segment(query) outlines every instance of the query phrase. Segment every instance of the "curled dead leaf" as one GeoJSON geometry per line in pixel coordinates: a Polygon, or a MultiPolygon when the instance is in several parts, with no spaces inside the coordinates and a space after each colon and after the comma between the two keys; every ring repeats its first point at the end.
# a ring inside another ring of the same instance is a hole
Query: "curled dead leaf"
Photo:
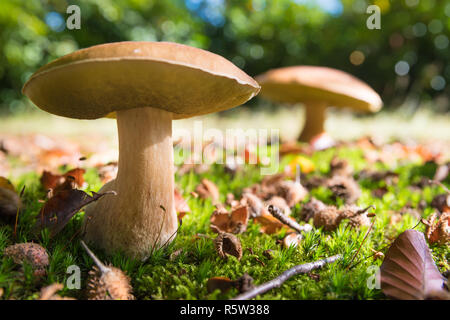
{"type": "Polygon", "coordinates": [[[246,230],[249,216],[249,212],[247,206],[240,206],[233,208],[231,214],[223,207],[220,207],[215,210],[211,216],[210,220],[213,231],[218,233],[223,232],[228,232],[236,234],[242,233],[246,230]]]}
{"type": "Polygon", "coordinates": [[[443,212],[438,219],[437,214],[433,213],[427,220],[423,219],[422,218],[421,222],[426,225],[426,229],[425,234],[428,243],[432,244],[436,243],[440,245],[443,245],[450,242],[450,212],[443,212]]]}
{"type": "Polygon", "coordinates": [[[410,229],[400,234],[388,250],[381,266],[381,288],[384,294],[391,298],[405,300],[420,300],[433,298],[450,299],[448,291],[444,289],[444,278],[440,273],[433,259],[423,234],[415,230],[410,229]]]}
{"type": "MultiPolygon", "coordinates": [[[[48,228],[50,232],[50,236],[53,236],[63,229],[64,227],[75,214],[85,206],[90,203],[96,201],[102,197],[109,194],[115,194],[115,192],[111,191],[103,193],[98,193],[92,192],[92,196],[91,196],[81,190],[66,188],[56,192],[56,194],[48,200],[41,209],[35,225],[35,230],[40,230],[48,228]]],[[[65,183],[69,182],[71,181],[67,179],[65,183]]]]}
{"type": "Polygon", "coordinates": [[[270,214],[268,213],[264,213],[254,219],[255,221],[261,225],[260,230],[260,232],[268,234],[272,234],[275,233],[284,227],[287,228],[287,226],[281,222],[276,218],[270,214]]]}
{"type": "Polygon", "coordinates": [[[243,253],[241,243],[238,237],[234,235],[229,233],[221,232],[214,240],[214,245],[217,252],[221,258],[226,259],[229,254],[235,257],[239,260],[242,258],[243,253]]]}
{"type": "Polygon", "coordinates": [[[200,198],[205,199],[210,198],[214,204],[218,203],[220,195],[219,191],[216,185],[211,181],[207,179],[202,179],[201,184],[200,184],[196,187],[196,191],[200,197],[200,198]]]}
{"type": "Polygon", "coordinates": [[[63,284],[57,283],[53,283],[55,284],[52,284],[42,288],[40,292],[40,296],[39,300],[76,300],[76,299],[69,297],[61,297],[56,293],[64,288],[63,284]]]}
{"type": "Polygon", "coordinates": [[[14,191],[9,188],[6,188],[0,187],[0,217],[4,217],[8,219],[15,217],[18,211],[22,207],[22,203],[18,194],[14,191]]]}

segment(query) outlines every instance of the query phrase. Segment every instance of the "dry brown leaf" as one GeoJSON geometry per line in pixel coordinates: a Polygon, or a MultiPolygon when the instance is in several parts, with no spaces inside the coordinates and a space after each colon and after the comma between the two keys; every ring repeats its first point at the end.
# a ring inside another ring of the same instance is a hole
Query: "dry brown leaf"
{"type": "Polygon", "coordinates": [[[265,213],[265,208],[263,202],[263,201],[253,194],[248,192],[244,193],[240,202],[242,205],[246,205],[248,207],[250,216],[253,218],[260,216],[264,211],[265,213]]]}
{"type": "Polygon", "coordinates": [[[415,230],[410,229],[400,234],[391,246],[388,251],[381,266],[381,288],[384,294],[391,298],[405,300],[420,300],[432,298],[449,298],[448,292],[444,288],[444,278],[440,273],[433,259],[423,234],[415,230]]]}
{"type": "Polygon", "coordinates": [[[201,184],[197,185],[196,191],[202,199],[204,199],[211,198],[213,203],[214,204],[218,203],[220,195],[219,191],[216,185],[211,181],[207,179],[202,179],[201,184]]]}
{"type": "Polygon", "coordinates": [[[208,293],[211,293],[218,289],[223,293],[228,292],[231,288],[235,287],[235,281],[232,280],[226,277],[214,277],[207,280],[207,289],[208,293]]]}
{"type": "Polygon", "coordinates": [[[4,251],[4,255],[9,257],[13,259],[16,264],[21,264],[25,262],[29,263],[34,271],[35,276],[42,276],[46,274],[46,268],[49,264],[49,258],[45,248],[35,243],[20,243],[6,247],[4,251]]]}
{"type": "Polygon", "coordinates": [[[64,227],[75,214],[85,206],[90,203],[95,201],[108,194],[115,194],[115,192],[96,193],[92,191],[92,196],[80,190],[75,189],[71,189],[70,179],[67,179],[65,183],[57,188],[55,194],[45,203],[40,212],[35,225],[35,230],[40,230],[48,228],[50,232],[50,236],[53,236],[63,229],[64,227]]]}
{"type": "Polygon", "coordinates": [[[282,228],[287,228],[287,226],[274,217],[269,213],[264,213],[254,219],[255,221],[261,225],[260,230],[262,233],[271,234],[275,233],[281,229],[282,228]]]}
{"type": "Polygon", "coordinates": [[[191,210],[185,199],[183,197],[180,192],[176,187],[174,190],[174,196],[175,208],[179,219],[182,219],[186,214],[191,212],[191,210]]]}
{"type": "Polygon", "coordinates": [[[14,191],[9,188],[6,188],[0,187],[0,217],[4,217],[9,219],[16,216],[17,212],[21,208],[22,204],[22,203],[18,194],[14,191]]]}
{"type": "Polygon", "coordinates": [[[438,243],[439,245],[443,245],[450,242],[450,212],[443,212],[437,220],[437,214],[433,213],[427,220],[423,219],[421,221],[426,225],[426,229],[425,234],[427,241],[431,244],[438,243]]]}
{"type": "Polygon", "coordinates": [[[73,177],[72,181],[74,182],[77,187],[81,188],[84,183],[84,178],[83,176],[86,171],[85,169],[77,168],[68,171],[64,175],[54,174],[49,171],[44,171],[40,179],[40,181],[45,190],[49,190],[49,189],[53,190],[62,184],[66,181],[68,177],[73,177]]]}
{"type": "Polygon", "coordinates": [[[5,178],[0,176],[0,188],[5,188],[10,190],[14,192],[15,192],[15,189],[13,185],[9,180],[5,178]]]}
{"type": "Polygon", "coordinates": [[[76,299],[69,297],[62,297],[57,294],[57,292],[63,289],[65,287],[61,284],[59,283],[55,283],[41,289],[40,293],[40,297],[39,300],[76,300],[76,299]]]}

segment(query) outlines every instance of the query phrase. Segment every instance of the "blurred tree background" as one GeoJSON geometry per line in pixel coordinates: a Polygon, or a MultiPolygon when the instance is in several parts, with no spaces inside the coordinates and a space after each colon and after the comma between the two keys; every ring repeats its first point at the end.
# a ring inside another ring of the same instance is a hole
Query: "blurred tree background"
{"type": "Polygon", "coordinates": [[[0,0],[0,7],[0,113],[20,112],[29,107],[21,92],[22,85],[39,67],[54,59],[78,49],[102,43],[129,40],[172,41],[202,48],[222,55],[253,76],[272,68],[299,64],[328,66],[344,70],[366,81],[380,93],[387,107],[395,107],[408,100],[417,107],[424,101],[433,101],[434,111],[449,112],[450,74],[450,1],[440,0],[230,0],[83,0],[76,1],[54,0],[0,0]],[[74,4],[81,8],[81,30],[70,30],[66,29],[67,7],[74,4]],[[365,12],[370,4],[378,5],[381,10],[381,30],[369,30],[365,24],[370,14],[365,12]]]}

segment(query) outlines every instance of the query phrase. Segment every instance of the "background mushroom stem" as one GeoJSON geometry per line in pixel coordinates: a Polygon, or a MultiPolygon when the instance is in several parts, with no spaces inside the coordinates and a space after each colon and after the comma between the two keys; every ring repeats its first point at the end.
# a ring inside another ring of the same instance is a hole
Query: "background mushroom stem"
{"type": "Polygon", "coordinates": [[[104,186],[101,190],[116,190],[117,196],[114,200],[98,201],[92,206],[87,207],[85,222],[85,239],[110,252],[121,251],[131,256],[139,258],[146,258],[153,247],[157,247],[165,243],[176,231],[178,223],[174,203],[174,172],[172,138],[172,113],[163,110],[151,108],[137,108],[117,112],[117,118],[119,141],[119,166],[117,178],[104,186]]]}
{"type": "Polygon", "coordinates": [[[317,101],[315,102],[311,102],[305,103],[305,123],[302,131],[298,139],[298,141],[304,142],[308,142],[314,137],[324,132],[325,130],[324,128],[326,113],[327,104],[325,103],[317,101]]]}

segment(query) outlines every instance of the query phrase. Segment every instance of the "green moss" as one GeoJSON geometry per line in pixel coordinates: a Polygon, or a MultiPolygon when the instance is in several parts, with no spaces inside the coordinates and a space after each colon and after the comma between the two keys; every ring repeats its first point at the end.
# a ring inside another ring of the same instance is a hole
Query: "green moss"
{"type": "MultiPolygon", "coordinates": [[[[390,242],[401,232],[416,225],[418,221],[407,214],[397,225],[390,225],[390,212],[399,210],[407,204],[416,207],[422,199],[429,205],[434,196],[444,191],[440,186],[427,186],[421,191],[411,191],[409,186],[423,176],[431,177],[435,168],[429,163],[423,165],[406,163],[392,169],[384,165],[370,165],[365,161],[361,150],[354,148],[342,148],[317,152],[311,158],[316,166],[315,174],[325,175],[329,173],[329,161],[336,155],[349,161],[356,173],[365,168],[391,170],[399,174],[399,183],[394,186],[387,186],[387,192],[381,199],[372,197],[372,190],[385,186],[384,181],[361,180],[362,195],[358,202],[360,206],[375,205],[376,221],[370,234],[353,263],[354,267],[348,268],[352,258],[360,246],[368,228],[352,229],[344,222],[335,232],[325,232],[320,229],[307,234],[298,248],[283,248],[276,242],[284,237],[285,231],[272,235],[261,234],[257,224],[250,221],[246,232],[237,236],[242,240],[244,252],[241,262],[232,257],[226,260],[220,259],[216,253],[211,239],[203,237],[194,237],[198,233],[216,237],[209,227],[209,218],[214,209],[211,201],[194,198],[189,195],[204,177],[216,183],[221,193],[221,202],[225,201],[226,194],[230,192],[239,198],[243,189],[261,180],[259,168],[250,165],[233,175],[226,173],[221,165],[212,165],[208,172],[197,176],[192,172],[182,176],[176,175],[176,183],[185,196],[192,211],[184,217],[176,239],[164,249],[157,250],[144,262],[129,259],[119,254],[109,257],[100,251],[95,250],[100,259],[122,269],[130,276],[135,296],[139,299],[228,299],[238,294],[235,288],[224,294],[217,291],[208,294],[205,284],[210,277],[221,276],[236,279],[247,271],[257,285],[270,280],[292,266],[340,253],[344,258],[338,262],[313,273],[319,276],[318,280],[306,275],[299,275],[287,281],[279,288],[270,291],[257,299],[383,299],[384,295],[377,289],[368,289],[367,282],[369,276],[368,267],[381,265],[381,261],[368,258],[374,252],[370,249],[385,251],[390,242]],[[272,249],[272,259],[268,259],[262,252],[272,249]],[[178,249],[182,250],[175,258],[170,259],[171,254],[178,249]]],[[[51,239],[44,231],[39,241],[33,237],[32,227],[42,205],[39,201],[45,198],[45,192],[40,185],[37,173],[28,173],[13,182],[19,190],[26,185],[23,200],[26,208],[20,213],[16,239],[13,238],[13,225],[0,224],[0,252],[7,246],[14,243],[34,240],[40,242],[49,251],[50,263],[47,276],[36,280],[29,265],[24,265],[22,269],[0,253],[0,287],[4,289],[3,298],[36,299],[41,287],[54,282],[64,283],[68,278],[67,267],[74,264],[80,267],[82,274],[82,288],[85,287],[87,274],[93,264],[79,244],[79,231],[82,223],[83,211],[77,214],[59,235],[51,239]]],[[[435,246],[431,247],[435,259],[441,271],[447,269],[450,256],[449,246],[435,246]]],[[[98,191],[102,184],[95,169],[88,169],[85,175],[87,184],[86,191],[98,191]]],[[[322,186],[312,190],[311,195],[329,204],[342,205],[333,200],[331,192],[322,186]]],[[[83,291],[64,288],[62,294],[79,298],[83,297],[83,291]]],[[[302,205],[297,205],[293,210],[293,216],[297,218],[302,205]]],[[[286,156],[282,161],[280,169],[291,160],[286,156]]],[[[427,207],[424,211],[425,218],[434,211],[427,207]]],[[[416,229],[424,231],[423,225],[418,225],[416,229]]]]}

